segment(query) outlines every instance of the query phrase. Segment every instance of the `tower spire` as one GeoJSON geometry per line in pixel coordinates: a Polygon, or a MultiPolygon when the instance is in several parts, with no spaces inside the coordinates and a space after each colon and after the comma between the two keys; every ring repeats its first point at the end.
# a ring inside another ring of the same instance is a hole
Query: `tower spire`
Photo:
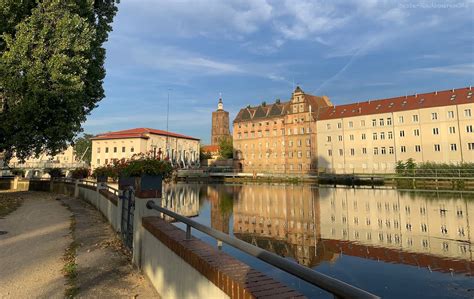
{"type": "Polygon", "coordinates": [[[216,110],[223,110],[223,104],[222,97],[222,93],[220,93],[220,95],[218,103],[218,109],[216,110]]]}

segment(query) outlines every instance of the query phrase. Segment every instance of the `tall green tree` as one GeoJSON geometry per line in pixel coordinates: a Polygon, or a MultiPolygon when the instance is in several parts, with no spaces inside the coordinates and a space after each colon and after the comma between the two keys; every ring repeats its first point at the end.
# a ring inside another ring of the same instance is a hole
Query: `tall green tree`
{"type": "Polygon", "coordinates": [[[105,76],[104,62],[105,58],[105,50],[103,46],[111,29],[111,24],[116,13],[118,0],[0,0],[0,100],[4,101],[0,114],[0,153],[4,151],[7,161],[13,152],[21,159],[44,152],[54,155],[66,148],[82,130],[81,124],[104,96],[102,84],[105,76]]]}
{"type": "Polygon", "coordinates": [[[219,154],[221,158],[226,159],[232,159],[233,157],[233,142],[231,138],[222,138],[219,142],[219,154]]]}
{"type": "Polygon", "coordinates": [[[74,153],[76,157],[76,159],[83,161],[90,165],[92,156],[92,142],[91,138],[95,136],[91,134],[84,134],[84,135],[75,139],[73,149],[74,147],[74,153]]]}

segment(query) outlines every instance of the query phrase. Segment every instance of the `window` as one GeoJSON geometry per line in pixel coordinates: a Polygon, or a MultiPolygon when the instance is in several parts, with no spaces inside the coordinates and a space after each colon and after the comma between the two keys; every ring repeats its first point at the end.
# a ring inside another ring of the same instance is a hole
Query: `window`
{"type": "Polygon", "coordinates": [[[108,163],[108,159],[105,159],[105,165],[109,164],[108,163]]]}
{"type": "MultiPolygon", "coordinates": [[[[107,146],[105,149],[105,153],[108,153],[109,152],[109,148],[107,146]]],[[[107,164],[107,163],[106,162],[106,164],[107,164]]]]}
{"type": "Polygon", "coordinates": [[[374,147],[373,151],[374,155],[378,155],[378,148],[376,147],[374,147]]]}
{"type": "Polygon", "coordinates": [[[377,133],[373,133],[373,140],[377,140],[377,133]]]}
{"type": "Polygon", "coordinates": [[[100,159],[97,159],[97,164],[100,165],[100,159]]]}
{"type": "Polygon", "coordinates": [[[386,153],[386,149],[387,148],[383,147],[381,149],[381,154],[385,155],[386,153]]]}
{"type": "Polygon", "coordinates": [[[126,148],[124,147],[122,147],[122,151],[123,153],[126,152],[126,148]]]}
{"type": "Polygon", "coordinates": [[[401,147],[400,151],[404,153],[405,151],[406,153],[406,146],[401,146],[401,147]]]}
{"type": "Polygon", "coordinates": [[[380,126],[384,126],[384,119],[380,119],[379,122],[380,126]]]}
{"type": "Polygon", "coordinates": [[[331,142],[331,136],[327,136],[327,142],[331,142]]]}
{"type": "Polygon", "coordinates": [[[117,147],[114,147],[113,150],[114,153],[118,152],[117,151],[117,147]]]}
{"type": "Polygon", "coordinates": [[[392,118],[387,118],[387,125],[392,125],[392,118]]]}
{"type": "Polygon", "coordinates": [[[393,139],[393,135],[392,131],[389,131],[388,134],[388,139],[393,139]]]}
{"type": "Polygon", "coordinates": [[[332,151],[330,148],[328,151],[328,156],[332,156],[332,151]]]}
{"type": "Polygon", "coordinates": [[[399,116],[399,122],[400,124],[404,122],[404,120],[403,116],[399,116]]]}
{"type": "Polygon", "coordinates": [[[394,154],[394,148],[395,147],[391,146],[389,148],[389,154],[394,154]]]}
{"type": "Polygon", "coordinates": [[[339,135],[338,138],[339,141],[342,141],[343,140],[343,136],[341,135],[339,135]]]}
{"type": "Polygon", "coordinates": [[[471,109],[465,109],[464,111],[464,115],[467,117],[471,117],[471,109]]]}
{"type": "Polygon", "coordinates": [[[331,125],[330,124],[326,124],[327,130],[330,130],[331,129],[331,125]]]}
{"type": "Polygon", "coordinates": [[[453,119],[454,117],[454,111],[448,111],[448,117],[449,119],[453,119]]]}
{"type": "Polygon", "coordinates": [[[415,145],[415,152],[421,152],[421,146],[419,145],[415,145]]]}
{"type": "Polygon", "coordinates": [[[451,151],[457,151],[457,144],[452,144],[450,145],[451,151]]]}
{"type": "Polygon", "coordinates": [[[378,120],[374,119],[372,121],[372,126],[375,127],[377,123],[377,121],[378,120]]]}
{"type": "Polygon", "coordinates": [[[437,120],[438,118],[437,113],[435,112],[433,113],[432,114],[432,120],[437,120]]]}
{"type": "Polygon", "coordinates": [[[361,120],[360,123],[361,127],[365,127],[365,120],[361,120]]]}
{"type": "Polygon", "coordinates": [[[433,128],[433,135],[439,135],[439,129],[437,128],[433,128]]]}
{"type": "Polygon", "coordinates": [[[354,140],[354,136],[352,133],[350,136],[350,140],[353,141],[354,140]]]}
{"type": "Polygon", "coordinates": [[[466,128],[467,133],[473,133],[473,126],[471,125],[467,125],[466,128]]]}
{"type": "Polygon", "coordinates": [[[367,149],[366,148],[362,148],[362,152],[363,154],[367,154],[367,149]]]}
{"type": "Polygon", "coordinates": [[[337,123],[337,127],[340,128],[342,127],[342,125],[339,121],[339,123],[337,123]]]}
{"type": "Polygon", "coordinates": [[[354,156],[355,154],[355,149],[351,148],[350,151],[351,156],[354,156]]]}
{"type": "Polygon", "coordinates": [[[450,128],[449,126],[449,133],[451,134],[455,134],[455,127],[451,126],[450,128]]]}
{"type": "Polygon", "coordinates": [[[470,150],[474,150],[474,142],[470,143],[468,143],[468,149],[470,150]]]}
{"type": "Polygon", "coordinates": [[[342,156],[343,156],[343,149],[339,149],[339,155],[342,156]]]}
{"type": "Polygon", "coordinates": [[[383,140],[385,139],[385,134],[386,133],[382,132],[380,134],[380,139],[383,140]]]}
{"type": "Polygon", "coordinates": [[[100,151],[100,147],[97,148],[97,153],[98,153],[102,152],[100,151]]]}
{"type": "Polygon", "coordinates": [[[134,152],[134,147],[131,147],[130,152],[134,153],[132,152],[134,152]]]}
{"type": "Polygon", "coordinates": [[[401,130],[400,133],[400,137],[404,137],[405,135],[403,130],[401,130]]]}
{"type": "Polygon", "coordinates": [[[349,128],[353,128],[353,122],[351,121],[348,123],[349,127],[349,128]]]}
{"type": "Polygon", "coordinates": [[[413,118],[413,122],[418,122],[419,118],[418,119],[418,115],[413,115],[412,118],[413,118]]]}
{"type": "Polygon", "coordinates": [[[434,146],[434,150],[438,152],[440,151],[440,144],[435,144],[434,146]]]}
{"type": "Polygon", "coordinates": [[[366,140],[366,134],[364,133],[362,133],[361,138],[362,140],[366,140]]]}
{"type": "Polygon", "coordinates": [[[414,136],[419,136],[420,134],[419,129],[415,129],[414,132],[414,136]]]}

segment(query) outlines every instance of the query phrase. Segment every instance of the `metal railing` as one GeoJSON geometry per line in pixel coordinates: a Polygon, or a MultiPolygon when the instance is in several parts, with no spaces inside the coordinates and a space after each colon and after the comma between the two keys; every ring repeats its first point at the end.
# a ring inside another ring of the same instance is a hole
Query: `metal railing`
{"type": "Polygon", "coordinates": [[[242,251],[267,263],[299,278],[307,282],[331,293],[337,298],[378,298],[380,297],[336,279],[310,269],[290,261],[270,252],[245,242],[232,237],[224,233],[211,228],[157,205],[151,199],[146,205],[148,209],[153,209],[173,218],[178,221],[186,224],[186,238],[191,240],[191,228],[194,228],[214,238],[242,251]]]}
{"type": "Polygon", "coordinates": [[[83,162],[62,163],[58,161],[41,161],[37,162],[23,162],[25,163],[16,162],[10,163],[8,166],[13,169],[13,168],[24,169],[38,169],[57,168],[70,169],[74,168],[87,167],[87,163],[83,162]]]}

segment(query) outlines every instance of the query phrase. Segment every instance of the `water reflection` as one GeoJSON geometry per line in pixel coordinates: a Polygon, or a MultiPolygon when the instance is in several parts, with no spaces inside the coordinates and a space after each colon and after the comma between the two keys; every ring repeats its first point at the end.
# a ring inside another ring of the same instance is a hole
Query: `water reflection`
{"type": "Polygon", "coordinates": [[[472,255],[470,222],[474,221],[474,201],[461,194],[425,194],[401,193],[393,190],[345,189],[320,189],[296,185],[280,186],[254,185],[233,186],[223,185],[176,185],[167,187],[167,196],[163,201],[163,206],[188,217],[198,216],[204,202],[210,205],[209,225],[218,230],[232,234],[240,239],[288,258],[292,258],[301,264],[312,268],[325,261],[335,263],[342,254],[380,261],[424,267],[434,271],[460,273],[472,276],[474,267],[472,255]]]}

